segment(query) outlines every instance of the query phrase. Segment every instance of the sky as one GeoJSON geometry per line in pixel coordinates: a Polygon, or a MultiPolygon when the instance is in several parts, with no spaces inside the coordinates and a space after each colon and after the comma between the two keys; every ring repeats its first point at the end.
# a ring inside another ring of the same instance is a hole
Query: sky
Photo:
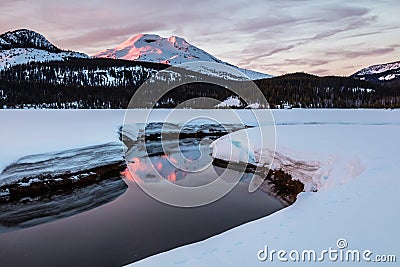
{"type": "Polygon", "coordinates": [[[140,33],[152,33],[167,37],[174,35],[185,38],[188,42],[206,51],[220,59],[241,67],[275,75],[302,71],[319,75],[349,75],[366,66],[400,60],[400,22],[399,18],[400,0],[380,0],[350,1],[328,0],[321,1],[303,0],[270,1],[266,0],[203,0],[199,1],[181,0],[111,0],[106,1],[82,0],[78,1],[38,0],[0,0],[0,33],[22,28],[34,30],[42,34],[58,47],[84,52],[90,55],[102,50],[115,47],[133,35],[140,33]]]}

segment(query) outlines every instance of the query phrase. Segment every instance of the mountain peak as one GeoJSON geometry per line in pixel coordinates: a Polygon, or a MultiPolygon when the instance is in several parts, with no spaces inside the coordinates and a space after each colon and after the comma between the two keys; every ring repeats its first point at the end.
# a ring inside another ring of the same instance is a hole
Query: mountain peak
{"type": "Polygon", "coordinates": [[[42,35],[34,31],[26,29],[17,29],[19,30],[9,31],[0,35],[0,70],[20,64],[25,64],[29,62],[59,61],[74,57],[77,58],[89,58],[86,54],[70,51],[63,51],[51,43],[42,35]]]}
{"type": "Polygon", "coordinates": [[[60,52],[61,50],[48,41],[44,36],[32,30],[24,29],[17,29],[19,30],[10,31],[0,35],[0,50],[6,50],[16,48],[33,48],[45,50],[51,52],[60,52]]]}
{"type": "MultiPolygon", "coordinates": [[[[202,61],[218,63],[224,64],[233,67],[232,65],[222,61],[201,49],[191,44],[181,37],[173,35],[169,37],[162,37],[156,34],[145,34],[141,33],[133,36],[114,48],[103,50],[93,55],[92,57],[121,59],[139,61],[158,63],[162,63],[172,65],[178,65],[184,63],[202,61]]],[[[247,75],[252,79],[268,78],[272,76],[244,69],[237,68],[238,70],[247,75]]]]}
{"type": "MultiPolygon", "coordinates": [[[[114,48],[102,51],[95,54],[94,57],[116,58],[120,59],[144,61],[169,64],[174,65],[186,62],[192,58],[196,58],[191,53],[190,48],[196,48],[193,50],[200,50],[189,44],[184,38],[176,36],[172,36],[165,38],[155,34],[145,34],[141,33],[133,36],[114,48]]],[[[216,62],[218,61],[212,56],[201,50],[204,55],[208,55],[207,59],[211,59],[216,62]]]]}

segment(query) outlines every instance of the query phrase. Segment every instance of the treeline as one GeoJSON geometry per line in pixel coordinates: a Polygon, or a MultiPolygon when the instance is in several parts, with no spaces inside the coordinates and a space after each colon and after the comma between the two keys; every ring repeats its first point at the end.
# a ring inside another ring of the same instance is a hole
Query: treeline
{"type": "MultiPolygon", "coordinates": [[[[117,109],[126,108],[137,89],[151,76],[161,70],[165,69],[168,65],[155,63],[108,59],[70,59],[66,61],[54,61],[42,63],[35,62],[17,66],[0,71],[0,108],[41,108],[72,109],[106,109],[110,108],[117,109]]],[[[159,99],[158,103],[151,103],[156,107],[173,107],[190,99],[202,97],[207,97],[223,101],[232,94],[229,90],[220,86],[198,82],[194,84],[188,84],[177,87],[159,99]]],[[[182,79],[182,75],[192,76],[196,73],[186,70],[176,72],[172,70],[157,76],[160,86],[154,85],[153,89],[147,93],[146,99],[152,100],[154,96],[165,90],[164,86],[182,79]]],[[[198,103],[188,103],[187,106],[199,105],[203,107],[210,103],[201,103],[197,99],[198,103]]]]}
{"type": "Polygon", "coordinates": [[[349,77],[342,77],[332,76],[320,77],[313,75],[302,73],[293,73],[269,79],[258,80],[256,83],[266,97],[269,103],[273,105],[279,105],[283,103],[288,103],[294,107],[313,108],[396,108],[400,107],[400,90],[399,86],[394,86],[378,84],[349,77]]]}
{"type": "MultiPolygon", "coordinates": [[[[0,71],[0,108],[78,108],[83,109],[126,108],[131,98],[142,83],[159,70],[165,69],[167,65],[154,63],[107,59],[70,59],[66,61],[24,64],[0,71]]],[[[387,86],[359,80],[349,77],[320,77],[302,73],[294,73],[273,78],[255,81],[273,108],[286,103],[294,107],[313,108],[396,108],[400,107],[400,95],[398,86],[387,86]]],[[[171,91],[156,102],[154,107],[174,107],[195,97],[206,97],[216,99],[221,101],[235,94],[220,86],[198,82],[180,86],[171,91]]],[[[167,84],[180,78],[181,73],[175,73],[171,71],[160,77],[167,84]]],[[[144,99],[150,99],[159,92],[148,91],[144,99]]],[[[203,107],[208,104],[212,107],[211,103],[196,103],[203,107]]]]}
{"type": "Polygon", "coordinates": [[[20,82],[25,81],[34,83],[57,84],[79,87],[91,87],[95,86],[110,87],[122,87],[132,85],[139,85],[146,81],[150,76],[158,71],[166,67],[168,65],[142,62],[136,62],[124,60],[102,59],[84,59],[72,58],[65,61],[52,61],[44,63],[35,62],[16,66],[0,71],[0,78],[3,80],[20,82]]]}
{"type": "Polygon", "coordinates": [[[18,81],[20,82],[0,80],[0,107],[5,108],[43,108],[66,109],[105,109],[109,108],[118,109],[126,108],[129,100],[135,91],[137,87],[132,85],[123,87],[111,88],[100,86],[81,87],[68,85],[58,85],[36,82],[18,81]]]}
{"type": "MultiPolygon", "coordinates": [[[[100,86],[82,87],[36,83],[26,82],[18,82],[0,81],[0,107],[7,108],[43,108],[66,109],[122,109],[127,108],[130,100],[139,86],[131,85],[122,87],[108,88],[100,86]]],[[[171,108],[194,98],[206,97],[216,99],[222,101],[234,93],[229,90],[220,86],[201,83],[180,86],[172,90],[159,99],[159,101],[151,106],[162,108],[171,108]]],[[[194,105],[211,108],[216,104],[212,105],[207,100],[202,101],[197,99],[198,103],[188,102],[185,107],[194,107],[194,105]]],[[[146,99],[153,99],[152,91],[146,99]]]]}

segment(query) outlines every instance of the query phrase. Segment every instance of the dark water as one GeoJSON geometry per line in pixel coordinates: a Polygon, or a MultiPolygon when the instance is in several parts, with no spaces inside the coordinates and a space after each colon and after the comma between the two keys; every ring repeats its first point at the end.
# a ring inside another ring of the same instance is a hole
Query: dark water
{"type": "MultiPolygon", "coordinates": [[[[193,208],[182,208],[170,206],[157,201],[150,197],[140,189],[136,183],[129,181],[127,191],[115,200],[94,209],[63,219],[12,232],[0,234],[0,266],[121,266],[176,247],[202,240],[242,224],[268,215],[282,208],[282,204],[274,198],[259,190],[253,193],[248,193],[248,184],[245,177],[234,189],[222,198],[215,202],[204,206],[193,208]]],[[[188,176],[183,172],[178,172],[167,164],[165,155],[155,153],[154,157],[136,160],[138,175],[145,180],[147,165],[151,162],[157,166],[164,177],[174,183],[205,184],[214,178],[201,173],[188,176]]],[[[197,158],[195,149],[189,149],[197,144],[195,140],[186,140],[186,147],[185,156],[197,158]]],[[[211,165],[211,168],[219,168],[211,165]]]]}

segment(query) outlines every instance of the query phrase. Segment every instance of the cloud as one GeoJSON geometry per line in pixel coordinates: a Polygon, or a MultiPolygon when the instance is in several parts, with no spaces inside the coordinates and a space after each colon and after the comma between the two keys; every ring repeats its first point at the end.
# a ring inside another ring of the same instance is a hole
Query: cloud
{"type": "Polygon", "coordinates": [[[298,18],[285,15],[281,16],[269,16],[258,18],[249,18],[242,22],[237,22],[235,28],[236,31],[243,32],[245,33],[250,31],[254,33],[262,31],[265,32],[266,29],[270,30],[281,26],[299,24],[308,22],[309,20],[305,18],[298,18]]]}
{"type": "Polygon", "coordinates": [[[386,47],[372,49],[360,50],[349,50],[333,51],[329,51],[325,52],[325,57],[329,58],[330,57],[353,58],[351,59],[355,58],[369,56],[369,57],[374,56],[386,54],[395,52],[398,47],[400,47],[400,45],[394,45],[386,47]]]}
{"type": "Polygon", "coordinates": [[[132,35],[132,33],[138,33],[147,32],[153,29],[157,28],[161,28],[162,23],[156,22],[146,24],[134,25],[116,28],[106,28],[94,29],[92,30],[73,37],[60,40],[60,41],[64,47],[72,47],[78,45],[87,47],[87,49],[94,47],[96,48],[104,44],[115,43],[116,39],[120,39],[123,38],[123,40],[132,35]]]}
{"type": "MultiPolygon", "coordinates": [[[[259,46],[253,46],[243,49],[242,53],[248,55],[239,61],[239,65],[247,66],[252,64],[252,62],[258,60],[293,50],[299,47],[307,45],[311,43],[320,41],[339,34],[355,30],[366,26],[377,21],[378,17],[376,16],[367,16],[371,10],[363,7],[361,8],[340,6],[338,7],[329,7],[319,13],[325,17],[317,18],[310,12],[310,16],[302,14],[303,17],[293,18],[283,18],[277,21],[273,20],[272,21],[273,26],[284,26],[287,28],[293,27],[291,36],[299,36],[303,35],[299,29],[295,29],[301,24],[305,24],[309,27],[313,27],[319,31],[310,36],[305,36],[292,40],[286,40],[286,44],[284,43],[269,50],[263,53],[260,53],[259,46]],[[327,24],[331,27],[324,27],[324,24],[327,24]]],[[[290,28],[285,31],[290,32],[290,28]]]]}
{"type": "MultiPolygon", "coordinates": [[[[294,58],[290,59],[282,59],[281,61],[272,63],[270,64],[264,64],[262,67],[271,71],[277,71],[281,74],[289,72],[294,72],[293,69],[295,69],[295,71],[304,71],[304,68],[311,69],[315,69],[315,67],[320,67],[328,64],[332,62],[328,59],[313,59],[297,58],[294,58]]],[[[249,67],[251,66],[246,66],[249,67]]]]}
{"type": "Polygon", "coordinates": [[[317,69],[314,69],[309,73],[314,74],[320,76],[325,76],[330,75],[331,70],[326,68],[321,68],[317,69]]]}

